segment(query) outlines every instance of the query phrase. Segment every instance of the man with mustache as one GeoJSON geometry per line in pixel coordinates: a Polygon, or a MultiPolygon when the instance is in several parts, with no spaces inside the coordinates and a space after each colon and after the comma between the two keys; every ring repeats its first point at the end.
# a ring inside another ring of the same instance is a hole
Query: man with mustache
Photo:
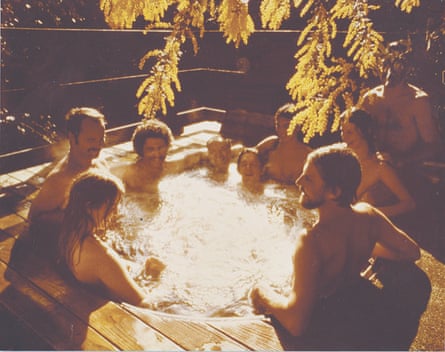
{"type": "Polygon", "coordinates": [[[83,172],[96,167],[105,168],[105,164],[96,159],[98,156],[104,144],[106,119],[104,115],[96,109],[88,107],[77,107],[72,109],[66,114],[67,134],[70,148],[68,153],[54,168],[48,175],[39,192],[32,202],[28,217],[31,225],[31,232],[35,237],[45,238],[45,242],[50,241],[52,236],[57,233],[63,217],[63,212],[67,199],[70,187],[74,179],[83,172]]]}
{"type": "Polygon", "coordinates": [[[366,268],[371,257],[381,257],[391,260],[411,262],[420,258],[419,246],[407,234],[397,227],[381,212],[367,203],[355,203],[355,194],[361,178],[360,164],[355,154],[343,144],[335,144],[316,149],[309,154],[301,174],[295,182],[301,190],[300,203],[305,209],[318,209],[319,219],[313,226],[298,237],[293,257],[293,276],[289,294],[281,294],[268,287],[253,287],[250,297],[255,310],[259,313],[273,316],[287,331],[296,336],[305,334],[311,320],[316,316],[323,315],[322,321],[326,321],[333,312],[330,307],[334,306],[340,313],[336,316],[338,325],[342,316],[350,309],[354,300],[362,306],[367,306],[366,298],[360,294],[365,286],[370,284],[359,275],[366,268]]]}

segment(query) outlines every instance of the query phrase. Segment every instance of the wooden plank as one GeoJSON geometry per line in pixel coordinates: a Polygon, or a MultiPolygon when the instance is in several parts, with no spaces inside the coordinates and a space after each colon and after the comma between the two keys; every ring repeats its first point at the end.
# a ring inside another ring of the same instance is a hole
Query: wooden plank
{"type": "Polygon", "coordinates": [[[22,221],[15,224],[4,229],[0,227],[0,231],[10,237],[14,237],[16,238],[23,237],[27,236],[28,230],[28,223],[24,221],[23,222],[23,218],[22,221]]]}
{"type": "Polygon", "coordinates": [[[19,183],[21,181],[13,177],[8,174],[3,174],[1,175],[0,176],[0,185],[1,189],[15,185],[19,183]]]}
{"type": "Polygon", "coordinates": [[[15,271],[7,266],[3,261],[0,261],[0,304],[12,315],[19,318],[20,322],[30,329],[45,342],[57,350],[116,350],[116,347],[62,306],[50,298],[15,271]]]}
{"type": "Polygon", "coordinates": [[[0,230],[2,230],[7,231],[8,229],[20,224],[24,222],[24,219],[21,217],[15,214],[11,214],[7,215],[0,217],[0,230]]]}
{"type": "Polygon", "coordinates": [[[283,351],[284,348],[275,330],[272,325],[259,319],[242,319],[236,318],[230,319],[224,318],[226,319],[214,319],[207,321],[211,326],[239,341],[241,341],[252,349],[255,350],[274,350],[283,351]]]}
{"type": "Polygon", "coordinates": [[[7,262],[10,266],[69,310],[108,340],[113,342],[119,349],[128,350],[181,350],[173,342],[138,319],[117,304],[95,295],[89,290],[73,280],[64,279],[52,268],[50,263],[39,257],[28,247],[13,238],[3,238],[0,232],[0,260],[7,262]]]}
{"type": "Polygon", "coordinates": [[[126,308],[145,322],[160,331],[186,350],[223,350],[238,351],[250,349],[243,344],[237,342],[228,336],[223,334],[207,324],[204,320],[196,319],[190,319],[152,311],[145,309],[134,307],[130,305],[125,305],[126,308]]]}

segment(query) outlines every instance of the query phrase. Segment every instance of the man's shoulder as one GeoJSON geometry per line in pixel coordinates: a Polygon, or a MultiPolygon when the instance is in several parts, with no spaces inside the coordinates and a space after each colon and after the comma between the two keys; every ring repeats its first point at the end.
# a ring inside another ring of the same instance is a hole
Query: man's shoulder
{"type": "Polygon", "coordinates": [[[369,214],[373,212],[373,206],[366,202],[356,202],[352,207],[354,213],[359,214],[369,214]]]}
{"type": "Polygon", "coordinates": [[[369,89],[369,90],[365,92],[364,96],[365,100],[366,98],[375,97],[382,97],[384,93],[384,85],[382,84],[369,89]]]}
{"type": "Polygon", "coordinates": [[[428,93],[425,92],[425,91],[418,87],[414,85],[410,84],[408,84],[408,86],[411,91],[413,96],[416,100],[419,99],[428,99],[429,97],[428,93]]]}
{"type": "Polygon", "coordinates": [[[48,174],[46,178],[45,182],[54,182],[67,177],[68,171],[68,163],[66,158],[63,158],[63,159],[56,163],[56,164],[53,168],[48,174]]]}

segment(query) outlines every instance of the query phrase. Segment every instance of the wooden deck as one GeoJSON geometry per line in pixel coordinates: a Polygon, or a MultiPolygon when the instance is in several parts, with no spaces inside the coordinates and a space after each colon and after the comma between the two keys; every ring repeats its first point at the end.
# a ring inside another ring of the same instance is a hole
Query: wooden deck
{"type": "MultiPolygon", "coordinates": [[[[291,339],[277,326],[261,318],[230,318],[194,319],[174,316],[109,301],[92,293],[87,288],[60,276],[48,260],[37,253],[29,244],[28,227],[26,220],[29,205],[52,165],[47,163],[0,176],[0,307],[26,329],[28,333],[41,342],[44,349],[69,350],[233,350],[279,350],[319,348],[291,339]]],[[[424,251],[419,265],[431,276],[433,290],[432,297],[409,346],[410,350],[438,350],[445,347],[445,323],[443,317],[443,303],[445,288],[445,267],[424,251]]],[[[213,127],[206,130],[206,125],[201,125],[200,130],[191,131],[187,138],[177,140],[173,149],[179,152],[183,145],[193,143],[198,150],[215,131],[213,127]]],[[[131,147],[128,142],[105,149],[103,153],[108,159],[127,158],[131,147]]],[[[172,155],[169,162],[173,165],[178,158],[172,155]]],[[[33,349],[39,347],[28,345],[27,349],[33,349]]],[[[1,349],[7,346],[0,344],[1,349]]],[[[351,350],[357,347],[349,346],[351,350]]]]}

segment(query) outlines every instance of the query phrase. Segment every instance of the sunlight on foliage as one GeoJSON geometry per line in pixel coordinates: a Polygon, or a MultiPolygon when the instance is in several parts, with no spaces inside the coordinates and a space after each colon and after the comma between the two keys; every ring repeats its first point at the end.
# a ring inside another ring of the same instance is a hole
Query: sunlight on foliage
{"type": "Polygon", "coordinates": [[[150,0],[152,1],[138,0],[127,1],[119,0],[100,0],[100,7],[104,13],[107,23],[113,28],[131,28],[133,24],[139,16],[143,16],[148,21],[156,22],[162,19],[167,9],[174,1],[164,0],[150,0]]]}
{"type": "Polygon", "coordinates": [[[275,30],[280,29],[282,22],[290,17],[291,7],[290,0],[283,0],[279,1],[273,0],[262,0],[260,8],[262,25],[265,28],[269,28],[275,30]]]}
{"type": "MultiPolygon", "coordinates": [[[[328,130],[335,131],[340,127],[341,113],[355,105],[364,88],[363,82],[367,79],[380,76],[382,69],[382,63],[385,55],[384,44],[384,37],[376,31],[370,17],[371,12],[377,10],[379,6],[369,4],[367,0],[338,0],[334,1],[316,0],[262,0],[259,4],[259,12],[262,28],[277,30],[290,18],[293,11],[298,11],[298,15],[306,21],[296,43],[295,69],[286,86],[291,99],[295,104],[295,114],[290,127],[291,131],[299,124],[307,142],[317,134],[321,135],[328,130]],[[343,42],[343,49],[332,47],[336,38],[340,21],[346,24],[345,38],[343,42]]],[[[149,1],[101,0],[100,4],[109,25],[113,28],[130,28],[141,15],[147,23],[147,32],[154,28],[166,28],[172,31],[165,39],[165,48],[150,51],[141,60],[140,68],[143,69],[150,60],[154,59],[149,75],[138,89],[139,113],[146,118],[155,118],[158,112],[167,113],[167,104],[174,106],[175,90],[181,90],[178,72],[183,43],[191,41],[196,54],[199,48],[196,32],[201,38],[204,34],[207,19],[216,20],[227,43],[238,47],[242,44],[247,45],[251,35],[255,30],[254,22],[250,14],[249,0],[223,0],[219,3],[212,0],[153,0],[149,1]]],[[[416,7],[420,6],[420,0],[394,0],[394,5],[402,11],[409,13],[416,7]]]]}
{"type": "Polygon", "coordinates": [[[220,30],[222,30],[227,43],[233,42],[237,48],[241,41],[247,45],[249,36],[254,32],[254,24],[252,19],[248,12],[248,3],[240,0],[223,0],[220,6],[218,20],[220,26],[220,30]]]}
{"type": "Polygon", "coordinates": [[[395,4],[398,8],[399,6],[401,10],[407,12],[407,13],[411,13],[412,9],[415,7],[419,7],[420,5],[420,0],[396,0],[395,3],[395,4]]]}

